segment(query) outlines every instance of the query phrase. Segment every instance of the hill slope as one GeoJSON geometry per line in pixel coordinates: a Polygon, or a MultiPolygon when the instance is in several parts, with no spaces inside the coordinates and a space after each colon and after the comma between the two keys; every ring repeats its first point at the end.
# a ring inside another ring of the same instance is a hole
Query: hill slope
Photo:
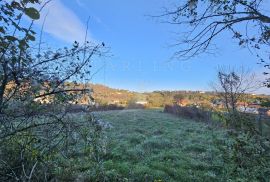
{"type": "MultiPolygon", "coordinates": [[[[103,85],[97,84],[91,84],[90,86],[93,90],[93,98],[95,98],[96,102],[102,105],[113,104],[121,105],[126,106],[131,103],[138,101],[142,101],[146,102],[148,107],[163,107],[167,104],[172,104],[173,102],[177,102],[182,105],[199,105],[203,107],[210,108],[214,101],[220,98],[213,92],[188,91],[178,90],[180,91],[157,91],[141,93],[120,89],[116,89],[108,87],[103,85]]],[[[266,102],[270,102],[270,96],[264,95],[252,95],[248,94],[244,102],[251,103],[261,103],[262,101],[266,102]]]]}

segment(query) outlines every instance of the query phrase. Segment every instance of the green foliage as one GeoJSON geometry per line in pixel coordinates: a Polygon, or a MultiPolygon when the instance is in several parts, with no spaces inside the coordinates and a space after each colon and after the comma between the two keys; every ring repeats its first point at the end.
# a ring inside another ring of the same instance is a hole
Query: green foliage
{"type": "MultiPolygon", "coordinates": [[[[38,20],[40,17],[39,11],[32,7],[28,8],[25,8],[25,14],[31,18],[35,20],[38,20]]],[[[34,38],[33,36],[32,38],[34,38]]]]}
{"type": "MultiPolygon", "coordinates": [[[[33,128],[33,130],[26,130],[23,132],[17,132],[3,139],[1,135],[0,145],[5,147],[0,147],[0,181],[6,181],[19,180],[26,181],[30,179],[37,181],[44,181],[52,179],[61,181],[74,180],[80,177],[98,181],[103,180],[103,162],[106,151],[106,146],[107,142],[104,133],[104,129],[97,120],[91,115],[87,114],[83,116],[74,116],[70,115],[65,117],[62,121],[62,129],[66,131],[65,133],[60,133],[57,129],[60,125],[56,121],[49,126],[48,124],[33,128]],[[54,132],[58,133],[55,136],[54,132]]],[[[45,118],[37,120],[35,124],[46,122],[47,119],[51,118],[45,118]]]]}
{"type": "Polygon", "coordinates": [[[223,140],[224,145],[217,144],[221,152],[224,164],[224,167],[222,171],[222,177],[224,180],[228,180],[246,181],[268,181],[270,177],[269,167],[270,163],[270,154],[269,156],[270,149],[270,145],[269,140],[260,136],[243,132],[234,132],[229,134],[231,139],[227,140],[223,140]]]}
{"type": "MultiPolygon", "coordinates": [[[[104,132],[104,128],[100,125],[99,120],[95,119],[92,115],[87,115],[84,117],[79,117],[77,121],[84,124],[80,129],[78,134],[79,134],[76,140],[78,141],[75,146],[71,149],[67,160],[64,156],[58,155],[54,156],[54,160],[60,163],[54,167],[55,175],[55,179],[62,181],[69,181],[73,180],[86,181],[104,181],[104,168],[103,170],[104,157],[107,151],[106,150],[107,140],[104,132]]],[[[78,117],[74,115],[73,118],[78,117]]]]}
{"type": "Polygon", "coordinates": [[[270,107],[270,100],[265,100],[267,101],[262,101],[261,106],[264,107],[270,107]]]}
{"type": "Polygon", "coordinates": [[[235,112],[233,113],[229,113],[225,115],[225,118],[227,125],[231,130],[226,133],[229,137],[228,139],[220,141],[216,143],[221,152],[222,159],[224,163],[224,167],[222,171],[223,180],[228,180],[228,176],[230,176],[229,180],[246,181],[267,181],[270,177],[269,169],[270,161],[270,145],[269,138],[263,136],[263,133],[259,133],[256,126],[255,117],[247,114],[235,112]],[[220,142],[224,144],[220,146],[220,142]]]}
{"type": "Polygon", "coordinates": [[[152,93],[148,95],[147,101],[148,101],[150,107],[163,107],[164,105],[164,100],[165,102],[164,97],[162,93],[155,92],[157,93],[152,93]]]}
{"type": "Polygon", "coordinates": [[[74,81],[72,86],[65,83],[70,80],[87,80],[85,75],[89,73],[88,67],[91,67],[91,62],[94,55],[101,55],[100,49],[104,44],[94,44],[87,41],[81,45],[75,41],[71,48],[65,48],[56,50],[48,49],[44,49],[41,44],[42,41],[33,43],[36,39],[36,34],[33,30],[33,21],[40,19],[39,11],[32,6],[43,3],[38,0],[26,0],[16,1],[0,0],[0,101],[0,181],[41,181],[62,180],[66,179],[70,180],[77,177],[78,172],[88,171],[88,173],[94,173],[93,179],[100,180],[102,176],[102,150],[105,145],[100,141],[103,141],[103,127],[99,125],[98,121],[90,115],[83,116],[78,120],[64,110],[65,108],[79,99],[86,95],[91,98],[91,90],[85,86],[81,89],[77,89],[78,84],[74,81]],[[22,23],[24,16],[27,16],[33,20],[27,26],[27,23],[22,23]],[[68,175],[62,176],[63,173],[68,175]]]}

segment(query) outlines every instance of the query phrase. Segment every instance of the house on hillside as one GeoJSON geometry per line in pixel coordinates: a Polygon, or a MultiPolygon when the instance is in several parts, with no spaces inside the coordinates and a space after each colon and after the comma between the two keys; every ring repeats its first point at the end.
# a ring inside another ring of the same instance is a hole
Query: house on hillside
{"type": "Polygon", "coordinates": [[[241,106],[237,108],[238,111],[247,113],[258,114],[259,112],[258,113],[258,108],[246,107],[241,106]]]}
{"type": "Polygon", "coordinates": [[[259,110],[261,109],[261,105],[255,102],[253,103],[252,103],[241,102],[237,103],[237,109],[241,112],[243,112],[255,114],[259,114],[259,110]]]}
{"type": "Polygon", "coordinates": [[[248,105],[248,103],[246,102],[237,102],[236,105],[238,107],[247,107],[248,105]]]}
{"type": "Polygon", "coordinates": [[[257,108],[257,109],[261,108],[261,105],[257,103],[251,103],[247,105],[249,106],[247,107],[253,108],[257,108]]]}
{"type": "Polygon", "coordinates": [[[141,105],[145,105],[149,103],[146,101],[137,101],[134,103],[141,105]]]}
{"type": "Polygon", "coordinates": [[[222,101],[224,100],[219,99],[215,99],[211,102],[211,106],[214,108],[224,108],[225,106],[224,102],[222,101]]]}
{"type": "Polygon", "coordinates": [[[176,102],[177,105],[182,106],[186,106],[190,104],[190,101],[187,99],[178,99],[176,102]]]}

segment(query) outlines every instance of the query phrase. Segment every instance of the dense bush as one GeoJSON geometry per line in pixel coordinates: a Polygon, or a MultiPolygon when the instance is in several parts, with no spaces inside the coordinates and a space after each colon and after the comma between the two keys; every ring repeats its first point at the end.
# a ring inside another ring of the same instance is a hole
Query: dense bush
{"type": "Polygon", "coordinates": [[[125,109],[125,107],[113,104],[108,104],[110,105],[101,105],[97,107],[98,106],[93,106],[89,108],[91,111],[102,111],[117,110],[121,110],[125,109]]]}
{"type": "Polygon", "coordinates": [[[166,105],[164,108],[164,112],[170,113],[178,116],[185,117],[191,119],[195,119],[203,121],[211,121],[211,113],[209,111],[205,111],[199,108],[195,107],[184,107],[176,105],[166,105]]]}
{"type": "Polygon", "coordinates": [[[142,104],[130,103],[129,105],[128,103],[127,109],[144,109],[147,108],[143,105],[142,104]]]}
{"type": "Polygon", "coordinates": [[[104,135],[104,123],[98,120],[94,116],[87,114],[81,115],[66,115],[60,122],[54,121],[48,124],[48,117],[42,116],[34,121],[35,125],[32,129],[25,129],[11,133],[7,131],[5,135],[0,135],[0,145],[5,147],[0,147],[0,181],[47,181],[54,180],[67,181],[74,180],[83,174],[88,174],[88,178],[98,180],[102,180],[103,158],[106,152],[106,139],[104,135]],[[58,132],[62,130],[63,132],[58,132]]]}
{"type": "Polygon", "coordinates": [[[220,150],[221,158],[223,162],[222,175],[223,180],[249,181],[268,181],[270,178],[270,144],[269,139],[264,138],[260,136],[245,132],[237,131],[239,132],[231,131],[227,133],[229,137],[225,140],[221,141],[216,141],[216,145],[220,150]]]}

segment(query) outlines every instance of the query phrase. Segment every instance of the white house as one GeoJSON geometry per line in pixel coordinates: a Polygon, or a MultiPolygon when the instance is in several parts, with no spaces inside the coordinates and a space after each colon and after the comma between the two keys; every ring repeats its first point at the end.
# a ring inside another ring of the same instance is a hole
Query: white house
{"type": "Polygon", "coordinates": [[[136,101],[136,104],[145,105],[149,102],[146,101],[136,101]]]}

